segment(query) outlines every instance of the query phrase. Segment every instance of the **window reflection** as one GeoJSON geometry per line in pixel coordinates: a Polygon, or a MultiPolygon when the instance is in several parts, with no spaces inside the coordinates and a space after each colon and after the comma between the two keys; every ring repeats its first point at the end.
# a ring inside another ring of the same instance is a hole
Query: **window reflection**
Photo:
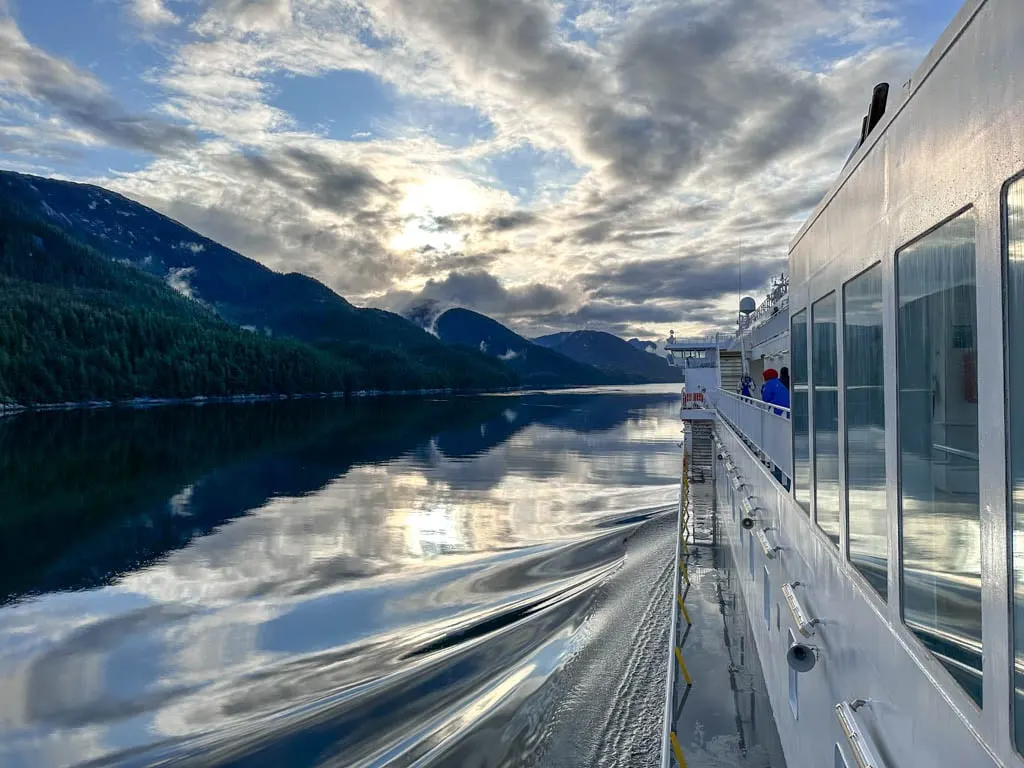
{"type": "Polygon", "coordinates": [[[791,316],[791,361],[792,365],[791,378],[792,385],[791,406],[793,445],[793,490],[795,499],[804,510],[809,513],[810,507],[811,471],[809,439],[808,386],[807,345],[807,314],[805,309],[791,316]]]}
{"type": "MultiPolygon", "coordinates": [[[[1013,597],[1013,622],[1015,663],[1014,686],[1014,705],[1015,739],[1018,751],[1024,752],[1024,414],[1018,411],[1015,398],[1009,397],[1007,401],[1008,409],[1010,482],[1013,525],[1012,551],[1014,588],[1013,597]]],[[[1008,393],[1018,393],[1024,382],[1024,180],[1013,183],[1009,188],[1006,201],[1007,264],[1006,274],[1007,318],[1006,358],[1008,377],[1008,393]]]]}
{"type": "Polygon", "coordinates": [[[979,485],[976,344],[975,224],[972,212],[964,214],[897,254],[900,489],[903,558],[903,612],[905,621],[980,706],[982,702],[979,485]]]}
{"type": "Polygon", "coordinates": [[[886,487],[884,400],[884,369],[882,323],[882,269],[879,263],[848,283],[844,290],[844,386],[845,390],[848,533],[849,556],[852,563],[883,598],[887,598],[887,551],[888,545],[886,487]]]}
{"type": "Polygon", "coordinates": [[[838,423],[838,402],[836,294],[832,293],[812,305],[812,391],[814,435],[814,478],[816,519],[819,526],[838,547],[840,532],[839,442],[838,423]]]}

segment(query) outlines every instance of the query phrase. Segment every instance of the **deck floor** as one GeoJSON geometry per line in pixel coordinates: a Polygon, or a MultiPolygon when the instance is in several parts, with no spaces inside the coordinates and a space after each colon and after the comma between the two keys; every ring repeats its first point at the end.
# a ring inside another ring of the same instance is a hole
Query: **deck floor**
{"type": "Polygon", "coordinates": [[[684,601],[692,626],[680,616],[679,644],[693,684],[688,687],[682,675],[678,675],[674,697],[675,731],[688,768],[730,767],[757,768],[785,768],[785,762],[762,673],[741,596],[734,584],[739,574],[728,547],[716,531],[714,485],[709,472],[704,482],[692,482],[689,487],[693,506],[691,524],[694,544],[690,544],[688,557],[684,557],[690,582],[684,601]]]}

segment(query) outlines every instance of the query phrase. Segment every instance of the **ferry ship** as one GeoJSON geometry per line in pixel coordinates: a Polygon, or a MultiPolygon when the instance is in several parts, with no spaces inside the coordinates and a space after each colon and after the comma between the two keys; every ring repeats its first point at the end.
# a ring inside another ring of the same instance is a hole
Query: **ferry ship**
{"type": "Polygon", "coordinates": [[[1019,0],[972,0],[966,3],[912,78],[900,88],[875,87],[859,141],[831,189],[796,235],[789,252],[789,271],[759,308],[744,299],[736,334],[669,340],[668,348],[686,373],[682,404],[686,452],[667,673],[663,765],[685,765],[692,736],[680,725],[679,702],[700,674],[685,662],[687,559],[706,529],[687,497],[699,484],[712,489],[716,543],[726,549],[750,628],[747,653],[756,652],[785,763],[789,768],[981,766],[1024,766],[1024,412],[1011,395],[1024,389],[1024,8],[1019,0]],[[789,370],[790,408],[764,403],[757,395],[764,369],[789,370]],[[750,398],[739,393],[744,374],[756,381],[750,398]]]}

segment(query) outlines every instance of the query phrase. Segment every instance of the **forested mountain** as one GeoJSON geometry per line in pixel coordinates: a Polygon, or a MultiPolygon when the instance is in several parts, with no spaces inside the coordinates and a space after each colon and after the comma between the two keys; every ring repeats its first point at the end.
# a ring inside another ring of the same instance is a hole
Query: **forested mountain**
{"type": "Polygon", "coordinates": [[[475,351],[451,349],[404,321],[407,339],[426,338],[419,344],[409,344],[404,348],[384,348],[373,343],[332,340],[317,348],[293,339],[273,338],[230,325],[199,302],[180,295],[159,278],[107,258],[49,222],[42,221],[24,207],[0,198],[0,398],[25,404],[146,397],[218,396],[257,393],[289,394],[374,388],[379,389],[503,387],[515,384],[515,376],[497,362],[475,351]]]}
{"type": "Polygon", "coordinates": [[[533,343],[487,316],[462,308],[454,308],[446,311],[437,318],[433,326],[439,338],[446,342],[476,348],[502,361],[519,375],[523,383],[535,386],[550,386],[570,384],[583,385],[619,383],[625,380],[621,377],[611,376],[591,366],[577,362],[557,352],[533,343]]]}
{"type": "Polygon", "coordinates": [[[640,377],[651,382],[676,382],[682,380],[681,371],[669,366],[665,358],[643,351],[635,345],[609,333],[585,330],[552,334],[534,339],[535,343],[549,348],[579,362],[594,366],[612,375],[640,377]]]}
{"type": "MultiPolygon", "coordinates": [[[[418,326],[393,313],[371,308],[358,308],[311,277],[297,273],[280,274],[220,244],[143,205],[99,187],[0,171],[0,199],[22,206],[111,260],[127,263],[177,286],[231,324],[250,327],[264,334],[285,335],[363,358],[369,368],[382,364],[380,349],[397,350],[414,358],[417,365],[452,370],[467,365],[465,353],[452,351],[418,326]],[[357,344],[348,351],[340,345],[357,344]],[[362,348],[372,343],[374,350],[362,348]]],[[[471,363],[471,368],[480,368],[483,358],[471,363]]]]}

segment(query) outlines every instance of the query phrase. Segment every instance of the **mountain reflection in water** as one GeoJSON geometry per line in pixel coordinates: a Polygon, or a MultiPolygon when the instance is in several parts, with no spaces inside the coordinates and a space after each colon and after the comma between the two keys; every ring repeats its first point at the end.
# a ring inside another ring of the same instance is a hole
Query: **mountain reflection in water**
{"type": "Polygon", "coordinates": [[[398,399],[353,403],[323,401],[23,415],[0,422],[0,765],[39,768],[83,763],[141,765],[174,761],[242,765],[426,765],[627,764],[656,763],[661,693],[666,612],[653,607],[667,582],[672,537],[665,535],[679,491],[678,395],[672,386],[424,400],[398,399]],[[633,708],[588,700],[600,676],[619,680],[617,697],[638,700],[633,708]],[[575,725],[583,717],[602,726],[589,740],[575,725]],[[566,751],[563,730],[579,743],[566,751]],[[628,573],[629,590],[614,587],[628,573]]]}

